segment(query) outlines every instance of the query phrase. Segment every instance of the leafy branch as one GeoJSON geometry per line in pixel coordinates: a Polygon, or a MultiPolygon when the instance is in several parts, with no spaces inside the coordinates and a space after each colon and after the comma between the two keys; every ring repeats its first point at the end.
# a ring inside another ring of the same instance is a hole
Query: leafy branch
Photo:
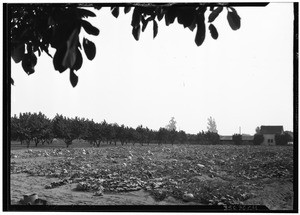
{"type": "MultiPolygon", "coordinates": [[[[53,68],[61,73],[69,69],[70,73],[70,82],[74,88],[78,82],[78,76],[74,73],[81,68],[83,62],[82,53],[82,48],[88,60],[94,60],[96,53],[96,45],[91,41],[84,37],[82,41],[79,41],[79,36],[82,29],[89,35],[97,36],[100,34],[100,30],[85,19],[92,17],[96,17],[96,13],[81,7],[86,5],[67,5],[59,7],[29,4],[28,6],[19,6],[13,5],[9,8],[10,24],[10,32],[11,56],[15,63],[21,63],[24,71],[29,75],[34,73],[38,58],[43,51],[53,59],[53,68]],[[54,57],[49,52],[49,46],[55,49],[54,57]]],[[[224,7],[227,9],[227,20],[233,31],[239,29],[241,25],[240,18],[236,10],[231,6],[224,4],[217,5],[201,4],[197,5],[159,4],[141,4],[137,3],[130,6],[121,7],[116,6],[111,7],[111,12],[115,19],[119,17],[121,8],[124,10],[124,14],[128,14],[132,9],[132,19],[131,24],[133,37],[138,41],[142,31],[143,33],[151,21],[153,25],[153,39],[158,35],[158,22],[165,21],[166,27],[174,23],[177,18],[179,24],[193,32],[196,28],[195,40],[196,46],[202,46],[206,36],[207,25],[213,39],[218,39],[219,33],[213,23],[222,11],[224,7]],[[205,14],[208,8],[210,12],[207,23],[205,19],[205,14]]],[[[99,10],[103,7],[95,3],[94,8],[99,10]]]]}

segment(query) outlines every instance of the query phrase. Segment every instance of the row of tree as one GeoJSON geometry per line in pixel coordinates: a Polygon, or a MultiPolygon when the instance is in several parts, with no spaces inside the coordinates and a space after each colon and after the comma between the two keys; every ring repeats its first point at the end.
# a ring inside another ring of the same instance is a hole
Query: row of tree
{"type": "Polygon", "coordinates": [[[30,142],[34,142],[37,147],[38,143],[42,144],[46,143],[50,144],[54,138],[62,139],[66,144],[67,148],[75,139],[81,139],[87,141],[92,145],[98,146],[102,143],[113,144],[121,143],[122,145],[130,143],[134,145],[135,143],[144,144],[148,144],[152,143],[161,144],[183,144],[187,143],[194,144],[219,144],[220,138],[217,132],[209,131],[205,132],[203,131],[196,134],[187,134],[184,130],[177,131],[174,116],[170,121],[168,125],[157,130],[150,129],[141,125],[136,128],[129,127],[124,125],[119,125],[115,123],[111,124],[104,121],[100,123],[88,119],[76,117],[74,118],[69,118],[58,114],[52,119],[50,119],[40,112],[38,113],[28,113],[20,113],[19,116],[14,115],[11,119],[11,139],[20,141],[22,145],[25,142],[29,148],[30,142]]]}
{"type": "MultiPolygon", "coordinates": [[[[163,144],[187,144],[220,144],[220,137],[218,134],[216,123],[212,117],[208,118],[207,132],[202,131],[197,134],[187,134],[184,130],[177,131],[175,118],[173,116],[165,127],[162,127],[158,130],[153,130],[141,125],[136,128],[126,126],[115,123],[110,124],[105,121],[98,123],[88,119],[76,117],[74,118],[68,118],[62,115],[57,114],[53,119],[50,119],[40,112],[38,113],[28,113],[20,113],[18,118],[15,114],[11,119],[11,140],[16,140],[21,142],[21,144],[26,143],[28,148],[31,142],[33,142],[37,145],[46,143],[50,144],[54,138],[62,139],[66,144],[67,148],[75,139],[81,139],[89,142],[91,145],[100,146],[101,143],[114,144],[116,145],[118,142],[123,145],[129,143],[134,144],[138,143],[143,145],[152,143],[163,144]]],[[[282,134],[276,134],[275,139],[276,145],[285,145],[293,139],[287,131],[282,134]]],[[[259,145],[263,143],[264,137],[260,130],[256,128],[256,133],[252,142],[255,145],[259,145]]],[[[235,145],[243,145],[242,134],[235,134],[231,137],[235,145]]]]}
{"type": "Polygon", "coordinates": [[[19,140],[23,145],[24,141],[29,147],[30,141],[34,141],[36,145],[40,142],[43,144],[46,142],[49,143],[51,142],[54,136],[53,130],[52,121],[45,116],[45,115],[41,113],[36,114],[36,113],[30,114],[32,113],[20,113],[19,118],[15,115],[11,118],[11,122],[10,127],[11,125],[10,133],[11,131],[11,139],[14,140],[19,140]]]}

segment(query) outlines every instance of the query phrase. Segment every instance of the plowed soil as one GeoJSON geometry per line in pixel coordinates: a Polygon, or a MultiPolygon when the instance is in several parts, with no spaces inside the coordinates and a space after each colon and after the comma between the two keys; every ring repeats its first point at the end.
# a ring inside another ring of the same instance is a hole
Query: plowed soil
{"type": "MultiPolygon", "coordinates": [[[[182,205],[205,204],[198,201],[183,201],[182,198],[176,198],[176,196],[168,195],[164,198],[160,200],[156,199],[152,194],[144,189],[126,192],[104,192],[102,196],[95,196],[94,192],[78,191],[76,189],[77,183],[70,183],[51,189],[45,189],[45,186],[57,181],[58,177],[49,177],[49,175],[42,176],[32,175],[25,171],[11,172],[10,190],[11,188],[11,205],[19,204],[19,200],[26,194],[38,193],[39,198],[47,200],[48,204],[53,205],[182,205]]],[[[270,177],[261,179],[254,183],[260,185],[260,189],[253,189],[248,191],[253,195],[242,202],[245,205],[265,205],[271,210],[293,210],[293,184],[292,180],[283,180],[270,177]]],[[[22,166],[31,167],[35,167],[52,163],[62,158],[58,156],[48,156],[46,157],[41,155],[37,156],[29,153],[27,148],[26,149],[12,150],[11,167],[22,166]]],[[[229,175],[230,171],[220,171],[220,167],[216,166],[215,170],[220,175],[213,177],[203,170],[201,175],[198,171],[199,176],[193,176],[199,181],[196,183],[214,183],[214,181],[225,184],[233,183],[237,180],[241,180],[235,175],[229,175]]],[[[90,148],[90,150],[102,150],[103,157],[108,156],[108,151],[115,150],[119,152],[116,147],[107,147],[102,149],[94,148],[90,148]]],[[[164,160],[163,156],[164,150],[161,154],[152,154],[152,160],[164,160]]],[[[138,157],[139,147],[131,148],[128,148],[134,157],[138,157]]],[[[150,150],[154,151],[152,146],[140,146],[146,152],[150,150]]],[[[32,152],[44,153],[46,149],[33,149],[32,152]]],[[[178,150],[178,147],[168,146],[169,150],[178,150]]],[[[105,164],[105,168],[109,168],[116,164],[105,164]]],[[[180,162],[179,157],[177,158],[176,162],[180,162]]],[[[129,166],[129,160],[126,161],[129,166]]],[[[206,163],[205,168],[209,165],[206,163]]],[[[93,162],[92,167],[91,172],[93,169],[93,162]]],[[[79,148],[76,150],[82,150],[79,148]]],[[[56,167],[59,169],[62,167],[56,167]]]]}

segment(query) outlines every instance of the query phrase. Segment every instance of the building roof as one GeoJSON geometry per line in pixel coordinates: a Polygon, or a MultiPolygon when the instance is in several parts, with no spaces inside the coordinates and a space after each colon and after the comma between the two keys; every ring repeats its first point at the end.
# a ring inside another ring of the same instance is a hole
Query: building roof
{"type": "Polygon", "coordinates": [[[220,136],[220,140],[225,141],[232,141],[232,134],[231,136],[227,135],[225,136],[220,136]]]}
{"type": "MultiPolygon", "coordinates": [[[[232,135],[222,135],[224,136],[220,136],[220,140],[223,141],[232,141],[233,139],[232,140],[232,135]]],[[[242,135],[242,140],[247,141],[252,141],[254,138],[254,136],[246,135],[242,135]]]]}
{"type": "Polygon", "coordinates": [[[254,136],[248,135],[244,136],[243,134],[242,139],[242,140],[249,141],[253,141],[254,140],[254,136]]]}
{"type": "Polygon", "coordinates": [[[261,130],[260,130],[262,134],[281,134],[284,130],[283,131],[283,126],[261,126],[261,130]]]}

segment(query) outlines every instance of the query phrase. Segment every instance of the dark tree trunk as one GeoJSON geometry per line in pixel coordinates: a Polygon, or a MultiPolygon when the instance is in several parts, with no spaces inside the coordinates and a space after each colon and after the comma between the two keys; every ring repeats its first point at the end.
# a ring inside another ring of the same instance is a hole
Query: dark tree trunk
{"type": "Polygon", "coordinates": [[[69,139],[65,140],[65,142],[68,149],[69,145],[71,145],[73,140],[70,140],[69,139]]]}
{"type": "Polygon", "coordinates": [[[53,140],[49,139],[45,141],[48,143],[48,146],[52,141],[53,140]]]}
{"type": "Polygon", "coordinates": [[[30,144],[30,140],[28,140],[26,141],[27,145],[27,148],[29,148],[30,144]]]}

